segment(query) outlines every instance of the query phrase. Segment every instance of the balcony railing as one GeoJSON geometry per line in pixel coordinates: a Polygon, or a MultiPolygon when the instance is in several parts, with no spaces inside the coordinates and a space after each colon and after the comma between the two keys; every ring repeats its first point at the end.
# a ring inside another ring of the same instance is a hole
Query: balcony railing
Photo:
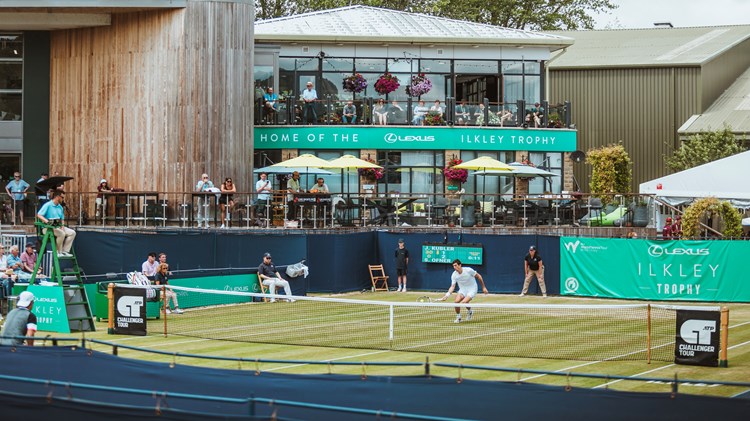
{"type": "Polygon", "coordinates": [[[419,102],[410,98],[405,101],[395,101],[386,102],[382,99],[367,98],[351,101],[356,112],[354,121],[343,113],[348,101],[342,101],[333,96],[328,96],[324,99],[315,101],[312,105],[287,97],[269,104],[262,98],[258,99],[256,110],[256,125],[300,125],[309,124],[332,125],[379,125],[458,126],[462,125],[473,126],[560,128],[574,128],[571,119],[571,102],[550,105],[547,101],[542,101],[540,105],[531,105],[522,100],[511,103],[490,102],[486,97],[481,103],[456,102],[452,97],[438,103],[426,103],[421,107],[419,102]]]}

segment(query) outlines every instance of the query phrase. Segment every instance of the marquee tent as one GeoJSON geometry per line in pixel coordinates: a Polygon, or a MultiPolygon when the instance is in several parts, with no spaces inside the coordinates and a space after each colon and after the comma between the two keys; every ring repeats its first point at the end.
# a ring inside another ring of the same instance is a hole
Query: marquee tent
{"type": "Polygon", "coordinates": [[[640,194],[653,194],[668,203],[675,205],[691,203],[695,198],[712,197],[730,201],[734,206],[742,208],[750,208],[750,184],[746,181],[750,179],[750,151],[741,153],[699,166],[640,184],[639,190],[640,194]]]}

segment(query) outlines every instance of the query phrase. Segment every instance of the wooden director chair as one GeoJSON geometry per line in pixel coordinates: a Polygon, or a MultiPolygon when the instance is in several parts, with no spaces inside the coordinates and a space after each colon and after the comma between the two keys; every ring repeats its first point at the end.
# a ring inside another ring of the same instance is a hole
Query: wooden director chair
{"type": "Polygon", "coordinates": [[[389,291],[388,284],[388,280],[389,276],[385,275],[384,269],[382,264],[378,265],[368,265],[373,291],[389,291]]]}
{"type": "MultiPolygon", "coordinates": [[[[277,291],[270,292],[266,292],[270,287],[265,286],[260,276],[258,276],[258,282],[261,293],[264,294],[271,293],[276,295],[277,291]]],[[[269,302],[270,300],[269,298],[265,297],[264,296],[263,301],[264,302],[269,302]]],[[[278,287],[274,289],[278,290],[278,287]]]]}

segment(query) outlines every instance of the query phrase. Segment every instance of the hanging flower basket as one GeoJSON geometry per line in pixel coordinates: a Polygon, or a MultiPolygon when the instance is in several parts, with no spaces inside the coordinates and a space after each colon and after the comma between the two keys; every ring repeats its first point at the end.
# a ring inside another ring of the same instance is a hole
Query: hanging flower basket
{"type": "Polygon", "coordinates": [[[468,171],[464,169],[454,169],[453,167],[464,162],[460,159],[454,159],[449,160],[447,167],[442,171],[447,181],[453,181],[461,183],[465,183],[468,178],[468,171]]]}
{"type": "Polygon", "coordinates": [[[361,74],[357,73],[343,79],[343,89],[349,92],[358,93],[364,91],[367,86],[367,81],[361,74]]]}
{"type": "Polygon", "coordinates": [[[419,73],[419,74],[412,76],[410,85],[406,87],[406,92],[409,96],[414,97],[418,97],[427,93],[431,90],[432,84],[430,80],[426,77],[424,73],[419,73]]]}
{"type": "Polygon", "coordinates": [[[376,92],[381,95],[385,95],[392,92],[396,91],[400,86],[399,79],[395,76],[390,73],[385,73],[379,77],[374,86],[376,92]]]}
{"type": "MultiPolygon", "coordinates": [[[[359,168],[358,173],[361,177],[366,179],[376,181],[382,179],[384,175],[383,169],[379,168],[359,168]]],[[[367,162],[376,163],[370,159],[366,159],[367,162]]]]}

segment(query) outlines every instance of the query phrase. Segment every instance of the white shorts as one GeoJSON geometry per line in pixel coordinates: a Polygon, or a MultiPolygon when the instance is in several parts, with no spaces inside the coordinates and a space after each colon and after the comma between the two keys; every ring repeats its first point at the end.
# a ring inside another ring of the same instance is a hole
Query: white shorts
{"type": "Polygon", "coordinates": [[[476,297],[477,292],[477,288],[475,285],[473,288],[463,289],[459,289],[458,294],[460,294],[464,296],[464,297],[468,297],[472,299],[476,297]]]}

